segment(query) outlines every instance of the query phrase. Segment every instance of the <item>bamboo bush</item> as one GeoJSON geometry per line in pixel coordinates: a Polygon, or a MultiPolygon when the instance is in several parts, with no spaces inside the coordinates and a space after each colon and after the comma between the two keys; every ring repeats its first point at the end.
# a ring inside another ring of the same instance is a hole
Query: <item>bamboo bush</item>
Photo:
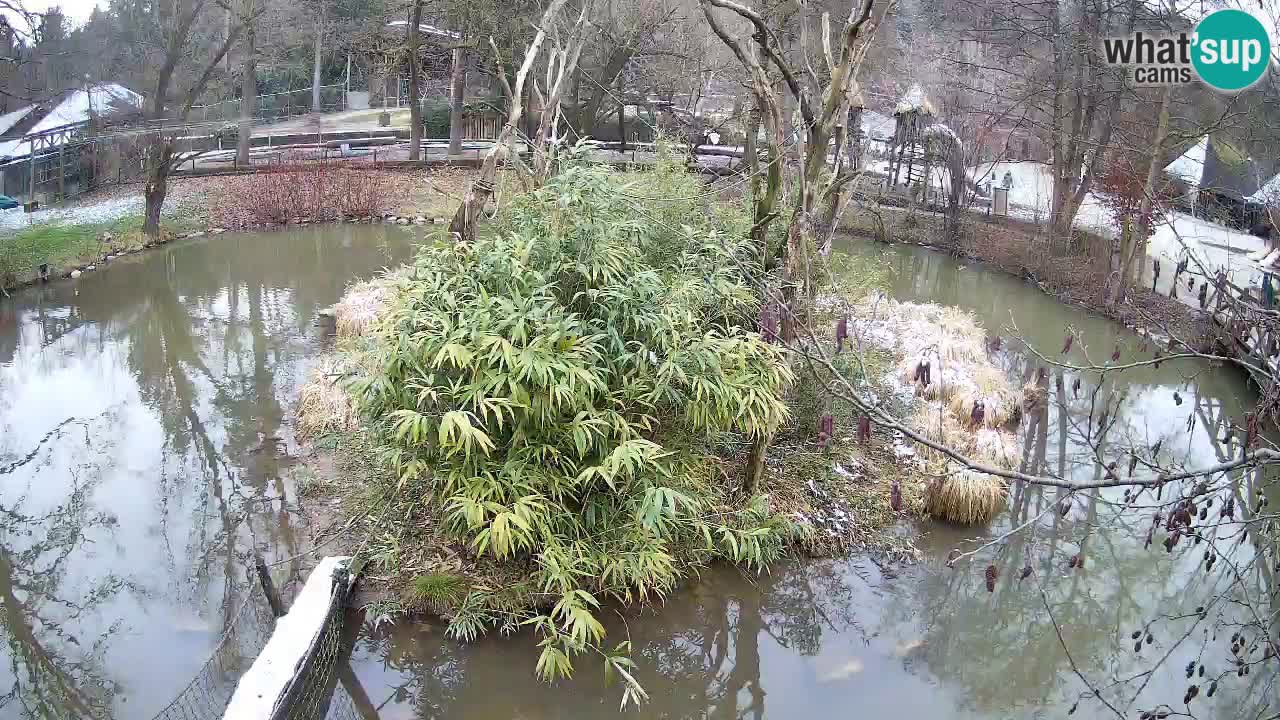
{"type": "Polygon", "coordinates": [[[537,591],[548,600],[540,611],[498,607],[473,589],[456,610],[450,632],[467,639],[489,628],[531,624],[543,639],[537,670],[547,680],[569,675],[574,656],[593,650],[624,680],[624,701],[641,699],[643,691],[630,675],[626,643],[606,647],[600,604],[662,598],[692,569],[718,558],[760,568],[779,555],[794,526],[770,513],[765,496],[746,497],[724,482],[731,460],[714,454],[728,433],[743,444],[773,433],[788,416],[781,392],[792,377],[779,350],[743,328],[759,309],[751,287],[747,234],[733,219],[651,200],[656,183],[666,198],[698,198],[702,186],[668,168],[634,178],[570,162],[543,187],[513,200],[495,230],[472,242],[426,247],[393,286],[388,321],[377,324],[379,370],[353,387],[381,438],[386,458],[405,488],[429,487],[427,502],[437,503],[451,536],[466,543],[474,556],[527,565],[537,591]],[[684,224],[652,221],[649,211],[684,224]]]}

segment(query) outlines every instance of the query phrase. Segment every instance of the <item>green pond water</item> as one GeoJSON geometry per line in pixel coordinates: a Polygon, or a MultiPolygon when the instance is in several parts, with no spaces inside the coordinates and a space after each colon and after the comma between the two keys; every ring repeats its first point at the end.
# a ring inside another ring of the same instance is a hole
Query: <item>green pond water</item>
{"type": "MultiPolygon", "coordinates": [[[[270,561],[295,556],[311,539],[290,474],[297,457],[292,408],[298,387],[329,338],[317,312],[335,301],[348,283],[408,257],[417,238],[394,227],[338,226],[265,234],[231,234],[126,258],[79,279],[32,288],[0,304],[0,718],[83,717],[150,718],[182,690],[206,661],[247,591],[246,571],[255,549],[270,561]]],[[[881,567],[868,558],[787,562],[762,577],[713,568],[657,608],[610,615],[610,638],[630,637],[649,704],[620,713],[618,688],[605,687],[599,665],[583,658],[573,679],[549,687],[534,678],[535,645],[531,636],[488,637],[465,647],[445,638],[443,625],[362,626],[350,658],[364,718],[832,717],[891,718],[1060,718],[1086,689],[1076,670],[1101,686],[1139,674],[1143,701],[1181,704],[1187,659],[1200,656],[1213,673],[1226,669],[1227,651],[1215,640],[1177,642],[1191,621],[1171,619],[1220,592],[1221,578],[1197,571],[1200,548],[1143,549],[1148,520],[1123,516],[1117,492],[1099,491],[1080,498],[1066,518],[1051,511],[1027,533],[951,570],[943,565],[947,553],[1034,517],[1060,499],[1056,490],[1014,488],[1009,511],[989,528],[958,530],[926,523],[915,528],[924,559],[916,565],[881,567]],[[1136,656],[1129,633],[1152,620],[1154,643],[1136,656]],[[1007,568],[992,594],[983,586],[982,569],[992,560],[1007,568]],[[1089,560],[1085,571],[1068,571],[1067,558],[1082,551],[1089,560]],[[1036,573],[1021,583],[1013,575],[1029,559],[1036,573]]],[[[1137,357],[1138,336],[1054,300],[1008,276],[919,248],[874,246],[850,241],[843,253],[890,269],[893,297],[963,306],[1008,340],[999,361],[1020,378],[1029,359],[1012,329],[1037,347],[1056,353],[1069,324],[1099,361],[1119,342],[1126,358],[1137,357]]],[[[1162,439],[1167,458],[1201,466],[1226,457],[1225,422],[1241,422],[1255,397],[1236,371],[1183,360],[1107,379],[1084,378],[1080,396],[1123,397],[1117,423],[1105,441],[1117,447],[1162,439]]],[[[1026,464],[1082,480],[1102,473],[1083,438],[1089,407],[1052,393],[1042,424],[1026,438],[1026,464]]],[[[1193,706],[1197,717],[1266,717],[1277,710],[1274,665],[1193,706]]],[[[304,577],[311,561],[298,559],[277,569],[284,580],[304,577]]],[[[1105,717],[1107,708],[1086,699],[1077,717],[1105,717]]],[[[1274,578],[1259,574],[1256,592],[1272,593],[1274,578]]]]}

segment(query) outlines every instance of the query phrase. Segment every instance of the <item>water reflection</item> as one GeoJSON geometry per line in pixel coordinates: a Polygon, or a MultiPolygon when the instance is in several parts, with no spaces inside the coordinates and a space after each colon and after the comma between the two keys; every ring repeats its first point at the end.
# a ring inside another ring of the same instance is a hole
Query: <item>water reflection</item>
{"type": "MultiPolygon", "coordinates": [[[[593,718],[619,715],[661,718],[917,717],[1060,718],[1088,689],[1082,676],[1108,695],[1138,696],[1137,708],[1179,701],[1186,687],[1185,666],[1193,658],[1206,664],[1206,678],[1222,676],[1225,690],[1191,708],[1200,717],[1264,717],[1277,711],[1274,666],[1236,681],[1222,629],[1238,618],[1231,602],[1215,602],[1204,621],[1194,609],[1229,592],[1269,598],[1276,588],[1270,570],[1259,566],[1243,587],[1228,587],[1227,575],[1201,570],[1202,547],[1186,542],[1170,550],[1145,544],[1151,513],[1125,505],[1123,491],[1097,490],[1067,498],[1060,489],[1015,486],[1007,513],[990,528],[959,530],[928,524],[920,527],[925,562],[888,576],[867,560],[787,564],[760,578],[747,578],[730,569],[714,569],[653,612],[614,619],[609,637],[630,637],[651,702],[638,710],[619,713],[616,689],[605,688],[598,668],[584,660],[573,679],[549,688],[533,676],[536,651],[531,637],[487,638],[466,647],[445,639],[439,626],[412,626],[365,632],[352,663],[382,718],[425,717],[593,718]],[[950,570],[944,560],[954,547],[977,548],[1005,529],[1025,523],[1029,529],[950,570]],[[994,592],[986,591],[982,571],[992,562],[1002,570],[994,592]],[[1135,652],[1131,632],[1149,629],[1153,640],[1135,652]],[[1071,557],[1083,558],[1084,568],[1071,568],[1071,557]]],[[[1021,468],[1078,480],[1097,480],[1125,448],[1157,449],[1164,464],[1203,466],[1232,455],[1227,428],[1241,423],[1254,398],[1239,374],[1196,361],[1171,362],[1105,378],[1045,373],[1046,399],[1019,429],[1021,468]]],[[[1068,326],[1078,332],[1077,349],[1102,362],[1119,346],[1123,361],[1151,352],[1135,334],[1055,301],[1014,278],[920,249],[856,244],[846,251],[878,254],[894,270],[892,294],[901,299],[959,305],[974,312],[987,328],[1007,339],[998,360],[1015,378],[1034,377],[1041,365],[1022,342],[1057,353],[1068,326]]],[[[1100,717],[1109,711],[1095,701],[1084,701],[1079,716],[1100,717]]],[[[1245,479],[1244,498],[1269,479],[1256,472],[1245,479]]],[[[1266,557],[1241,543],[1241,563],[1266,557]]]]}
{"type": "MultiPolygon", "coordinates": [[[[411,239],[399,230],[365,226],[329,228],[267,235],[239,235],[183,244],[115,262],[106,270],[22,293],[0,304],[0,519],[0,587],[7,647],[1,653],[13,679],[0,678],[0,717],[150,717],[194,676],[244,593],[245,565],[254,548],[270,557],[294,556],[306,540],[288,473],[297,452],[287,415],[297,388],[324,339],[315,321],[319,309],[334,302],[347,282],[407,258],[411,239]]],[[[299,577],[304,569],[297,560],[290,570],[299,577]]]]}
{"type": "Polygon", "coordinates": [[[869,608],[885,609],[896,581],[884,578],[871,563],[820,562],[783,564],[766,576],[750,579],[726,568],[708,571],[701,582],[655,611],[616,617],[609,623],[610,637],[630,634],[639,668],[638,677],[652,695],[649,704],[620,713],[616,689],[605,687],[598,667],[584,661],[573,678],[549,687],[531,673],[536,654],[531,637],[488,638],[464,647],[443,638],[443,628],[433,625],[367,632],[357,647],[353,663],[383,719],[418,717],[596,718],[606,716],[744,718],[829,716],[831,698],[857,699],[857,712],[873,718],[901,711],[924,717],[948,714],[953,704],[945,692],[903,670],[920,661],[922,646],[918,637],[890,632],[870,632],[861,624],[869,608]]]}

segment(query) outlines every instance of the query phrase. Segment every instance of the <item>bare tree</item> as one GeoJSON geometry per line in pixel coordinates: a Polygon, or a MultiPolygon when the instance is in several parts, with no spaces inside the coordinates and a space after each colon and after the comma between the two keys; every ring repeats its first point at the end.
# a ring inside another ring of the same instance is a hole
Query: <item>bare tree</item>
{"type": "Polygon", "coordinates": [[[203,92],[219,64],[244,31],[244,25],[237,21],[223,40],[213,45],[209,57],[191,66],[191,55],[198,48],[193,32],[198,21],[215,8],[226,8],[223,3],[212,3],[208,0],[180,0],[173,7],[173,12],[160,17],[164,39],[163,52],[146,113],[147,120],[158,126],[146,157],[145,210],[143,231],[152,240],[161,236],[160,216],[167,193],[168,176],[182,159],[174,156],[174,131],[165,127],[186,121],[194,104],[203,92]],[[192,80],[183,80],[187,70],[192,71],[192,80]]]}
{"type": "MultiPolygon", "coordinates": [[[[242,50],[240,118],[237,142],[237,165],[249,166],[252,134],[256,111],[257,91],[256,21],[258,13],[257,0],[240,0],[236,9],[239,24],[243,27],[244,40],[242,50]]],[[[232,16],[229,9],[227,17],[229,22],[232,16]]]]}
{"type": "Polygon", "coordinates": [[[410,118],[410,137],[409,160],[419,160],[421,151],[423,127],[421,96],[421,60],[419,56],[423,7],[423,0],[412,0],[406,29],[407,39],[409,74],[410,118]]]}
{"type": "MultiPolygon", "coordinates": [[[[562,88],[564,76],[571,73],[581,47],[581,41],[578,37],[583,30],[589,3],[584,3],[576,19],[567,31],[557,30],[565,0],[551,0],[537,25],[535,34],[527,47],[523,60],[516,72],[513,85],[507,82],[498,48],[491,36],[490,43],[498,66],[497,74],[502,80],[509,103],[507,119],[484,158],[476,178],[471,182],[450,224],[450,232],[457,241],[468,243],[474,240],[478,223],[487,203],[494,195],[498,164],[502,160],[519,163],[519,159],[510,147],[523,118],[525,85],[549,35],[557,36],[555,56],[548,67],[554,70],[557,66],[568,70],[557,77],[549,73],[548,78],[556,77],[557,94],[562,88]]],[[[552,107],[550,116],[553,123],[559,112],[559,107],[552,107]]],[[[544,107],[544,117],[548,109],[544,107]]]]}

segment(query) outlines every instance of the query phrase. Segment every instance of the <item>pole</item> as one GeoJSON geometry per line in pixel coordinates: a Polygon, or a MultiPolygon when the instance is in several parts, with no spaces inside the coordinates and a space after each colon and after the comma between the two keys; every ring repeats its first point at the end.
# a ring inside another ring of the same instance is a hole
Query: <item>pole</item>
{"type": "Polygon", "coordinates": [[[623,86],[623,72],[620,72],[617,80],[619,106],[618,111],[618,126],[620,146],[620,152],[625,153],[627,149],[627,145],[625,133],[625,105],[622,94],[623,86]]]}
{"type": "Polygon", "coordinates": [[[59,199],[66,199],[65,184],[65,142],[59,145],[58,152],[59,174],[59,199]]]}
{"type": "Polygon", "coordinates": [[[263,559],[259,554],[255,552],[255,568],[260,582],[275,617],[281,617],[285,614],[283,603],[273,582],[270,576],[269,571],[263,559]]]}

